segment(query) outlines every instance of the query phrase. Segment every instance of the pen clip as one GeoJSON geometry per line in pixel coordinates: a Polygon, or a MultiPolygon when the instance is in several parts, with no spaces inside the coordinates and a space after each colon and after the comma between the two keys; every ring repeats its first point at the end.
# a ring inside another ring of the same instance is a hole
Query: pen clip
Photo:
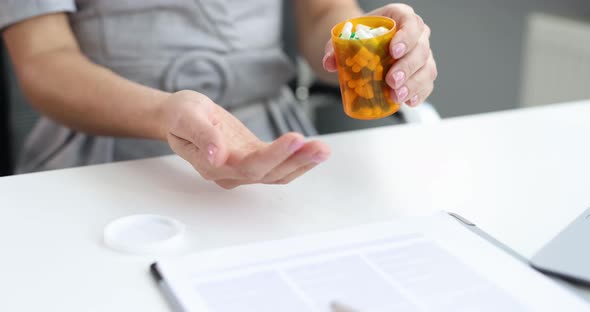
{"type": "Polygon", "coordinates": [[[361,312],[357,310],[352,308],[349,306],[337,301],[332,301],[330,304],[330,311],[333,312],[361,312]]]}
{"type": "Polygon", "coordinates": [[[468,220],[456,213],[451,212],[447,212],[448,214],[466,225],[471,226],[475,226],[475,224],[468,220]]]}

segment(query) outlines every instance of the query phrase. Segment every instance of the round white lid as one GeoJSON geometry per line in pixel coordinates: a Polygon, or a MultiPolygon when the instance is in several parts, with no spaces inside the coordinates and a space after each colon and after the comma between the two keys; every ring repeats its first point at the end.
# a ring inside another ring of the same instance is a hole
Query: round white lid
{"type": "Polygon", "coordinates": [[[110,222],[104,229],[104,241],[107,246],[115,250],[125,252],[139,254],[162,253],[177,251],[182,247],[184,238],[185,226],[177,220],[164,216],[145,214],[140,214],[123,217],[110,222]]]}

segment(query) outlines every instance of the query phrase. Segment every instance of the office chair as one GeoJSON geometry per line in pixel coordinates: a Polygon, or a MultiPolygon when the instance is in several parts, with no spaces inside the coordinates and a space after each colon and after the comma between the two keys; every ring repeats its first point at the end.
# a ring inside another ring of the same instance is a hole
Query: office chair
{"type": "Polygon", "coordinates": [[[39,114],[32,107],[19,89],[16,77],[12,68],[8,54],[3,44],[2,40],[0,40],[0,176],[13,174],[17,158],[28,134],[31,130],[39,118],[39,114]]]}
{"type": "Polygon", "coordinates": [[[4,176],[12,174],[12,164],[11,160],[12,152],[10,126],[10,114],[9,79],[7,66],[7,62],[3,46],[0,41],[0,176],[4,176]]]}
{"type": "Polygon", "coordinates": [[[298,69],[298,82],[295,93],[297,98],[308,108],[306,110],[312,118],[319,133],[323,134],[392,125],[410,123],[435,123],[440,121],[440,116],[433,106],[427,102],[413,108],[406,105],[402,105],[397,113],[381,119],[375,120],[358,120],[347,117],[343,110],[341,96],[339,87],[321,83],[312,78],[302,79],[300,78],[311,74],[311,70],[304,68],[308,66],[303,64],[304,69],[298,69]]]}

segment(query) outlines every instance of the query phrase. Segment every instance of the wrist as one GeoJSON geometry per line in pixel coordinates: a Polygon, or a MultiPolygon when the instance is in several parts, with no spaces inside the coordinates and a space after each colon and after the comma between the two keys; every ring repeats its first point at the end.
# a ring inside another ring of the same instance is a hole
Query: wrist
{"type": "Polygon", "coordinates": [[[169,97],[173,94],[165,92],[159,90],[155,90],[153,97],[153,108],[151,112],[151,116],[149,126],[150,130],[149,130],[151,138],[156,139],[162,141],[167,141],[168,126],[169,120],[167,107],[169,97]]]}
{"type": "Polygon", "coordinates": [[[168,139],[168,135],[171,129],[179,127],[179,122],[187,119],[194,118],[194,114],[202,114],[207,110],[202,108],[203,106],[213,102],[206,96],[198,92],[190,90],[183,90],[173,93],[162,93],[164,94],[157,103],[156,107],[155,122],[153,122],[154,134],[158,140],[167,141],[168,139]]]}

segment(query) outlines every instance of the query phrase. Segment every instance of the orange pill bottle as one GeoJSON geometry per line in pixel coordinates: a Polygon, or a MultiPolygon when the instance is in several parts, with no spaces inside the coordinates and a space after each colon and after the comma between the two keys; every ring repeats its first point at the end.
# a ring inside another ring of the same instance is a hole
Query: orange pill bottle
{"type": "Polygon", "coordinates": [[[344,111],[349,117],[367,120],[382,118],[391,115],[399,110],[401,104],[394,102],[391,98],[391,90],[385,81],[385,76],[394,62],[389,51],[389,45],[396,32],[396,22],[390,18],[378,16],[364,16],[345,21],[333,27],[331,34],[335,53],[344,111]],[[372,28],[385,27],[391,30],[383,35],[368,39],[344,39],[339,37],[346,22],[351,22],[355,30],[357,24],[362,24],[372,28]]]}

